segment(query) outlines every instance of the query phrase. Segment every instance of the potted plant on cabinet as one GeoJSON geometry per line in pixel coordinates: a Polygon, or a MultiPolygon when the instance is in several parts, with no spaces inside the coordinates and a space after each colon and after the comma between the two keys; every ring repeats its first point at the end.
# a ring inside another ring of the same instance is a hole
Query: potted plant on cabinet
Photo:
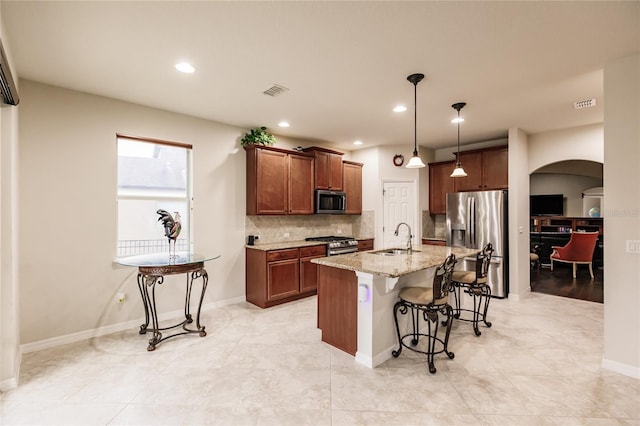
{"type": "Polygon", "coordinates": [[[251,129],[250,132],[245,134],[241,140],[241,146],[245,147],[249,145],[258,145],[267,146],[272,145],[276,143],[276,139],[274,135],[268,132],[265,126],[255,129],[251,129]]]}

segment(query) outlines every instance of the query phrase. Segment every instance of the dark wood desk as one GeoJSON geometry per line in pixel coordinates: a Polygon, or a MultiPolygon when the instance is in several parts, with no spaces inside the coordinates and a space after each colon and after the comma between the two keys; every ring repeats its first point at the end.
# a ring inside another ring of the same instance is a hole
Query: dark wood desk
{"type": "Polygon", "coordinates": [[[204,262],[219,258],[221,255],[206,256],[185,252],[180,252],[171,258],[168,253],[159,253],[134,256],[118,259],[117,263],[124,266],[133,266],[138,268],[137,280],[145,311],[145,323],[140,326],[139,334],[144,334],[148,331],[150,319],[153,336],[149,341],[147,351],[153,351],[160,342],[175,336],[192,333],[197,333],[202,337],[206,336],[205,327],[200,324],[200,312],[208,281],[208,274],[204,267],[204,262]],[[187,280],[184,313],[184,320],[176,324],[166,327],[159,326],[155,295],[156,284],[161,285],[164,281],[164,276],[168,275],[183,274],[187,274],[187,280]],[[190,311],[190,300],[194,280],[202,278],[202,288],[197,309],[195,329],[186,327],[194,321],[190,311]],[[163,335],[162,332],[178,328],[182,329],[172,334],[163,335]]]}

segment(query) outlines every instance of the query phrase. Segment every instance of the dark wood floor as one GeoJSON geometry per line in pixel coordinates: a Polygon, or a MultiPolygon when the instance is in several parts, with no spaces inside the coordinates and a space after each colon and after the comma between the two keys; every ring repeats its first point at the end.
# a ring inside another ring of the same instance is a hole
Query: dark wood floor
{"type": "Polygon", "coordinates": [[[579,265],[577,270],[576,279],[572,279],[572,268],[570,264],[561,264],[555,263],[553,272],[547,267],[541,266],[539,271],[533,269],[530,275],[532,291],[572,298],[596,302],[603,303],[603,268],[594,268],[594,279],[590,278],[588,267],[584,265],[579,265]]]}

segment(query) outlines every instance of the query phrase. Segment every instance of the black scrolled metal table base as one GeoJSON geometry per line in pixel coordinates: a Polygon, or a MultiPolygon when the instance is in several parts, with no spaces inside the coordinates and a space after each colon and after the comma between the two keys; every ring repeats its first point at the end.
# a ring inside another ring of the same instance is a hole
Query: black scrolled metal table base
{"type": "Polygon", "coordinates": [[[488,285],[480,284],[467,284],[453,283],[451,291],[454,295],[453,317],[457,320],[471,322],[473,325],[473,329],[476,336],[480,336],[482,334],[478,326],[481,320],[489,329],[493,324],[487,320],[488,309],[491,297],[491,289],[488,285]],[[461,308],[461,293],[463,292],[473,297],[474,309],[467,309],[461,308]],[[463,312],[471,313],[471,318],[462,317],[463,312]]]}
{"type": "Polygon", "coordinates": [[[419,305],[414,304],[400,299],[394,306],[394,313],[397,336],[399,345],[397,350],[392,350],[392,355],[397,358],[401,354],[403,347],[413,351],[427,355],[427,360],[430,373],[434,375],[437,371],[434,364],[434,355],[444,352],[451,360],[455,357],[454,353],[448,350],[448,343],[452,324],[453,310],[450,305],[431,306],[419,305]],[[410,311],[411,312],[412,328],[411,332],[403,335],[400,334],[398,318],[398,313],[405,315],[410,311]],[[441,323],[446,326],[446,330],[444,339],[437,337],[438,327],[439,322],[438,317],[438,313],[443,314],[447,319],[441,323]],[[421,350],[416,347],[421,337],[427,337],[427,346],[426,350],[421,350]],[[421,318],[427,326],[427,333],[421,332],[419,326],[421,318]],[[405,341],[410,339],[409,344],[405,341]]]}
{"type": "Polygon", "coordinates": [[[204,267],[204,262],[196,262],[191,264],[159,266],[140,266],[137,280],[145,311],[145,323],[140,326],[139,334],[146,334],[148,330],[154,333],[146,350],[153,351],[159,343],[172,337],[187,334],[198,333],[200,337],[206,336],[205,327],[200,324],[200,314],[203,301],[208,282],[208,275],[204,267]],[[159,325],[155,294],[156,286],[164,284],[164,276],[169,275],[182,274],[187,273],[187,281],[184,312],[184,320],[174,325],[160,328],[159,325]],[[196,315],[196,329],[188,328],[187,325],[193,323],[193,318],[190,311],[190,301],[194,281],[202,277],[202,287],[196,315]],[[167,335],[163,335],[162,331],[172,330],[180,327],[182,331],[167,335]],[[151,328],[148,327],[151,321],[151,328]]]}

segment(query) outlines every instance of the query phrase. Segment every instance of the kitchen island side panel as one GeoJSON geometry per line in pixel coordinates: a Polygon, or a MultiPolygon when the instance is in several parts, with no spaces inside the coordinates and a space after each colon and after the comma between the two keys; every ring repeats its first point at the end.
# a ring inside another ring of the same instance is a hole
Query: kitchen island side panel
{"type": "Polygon", "coordinates": [[[354,356],[357,350],[357,324],[358,320],[357,313],[358,309],[357,302],[357,279],[354,271],[318,265],[318,325],[322,332],[322,341],[340,349],[354,356]]]}

